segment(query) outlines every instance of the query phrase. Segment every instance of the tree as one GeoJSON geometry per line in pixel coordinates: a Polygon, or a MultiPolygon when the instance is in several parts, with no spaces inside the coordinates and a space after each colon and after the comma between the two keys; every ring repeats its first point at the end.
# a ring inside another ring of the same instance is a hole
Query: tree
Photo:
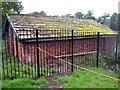
{"type": "Polygon", "coordinates": [[[6,15],[5,17],[6,12],[7,14],[14,13],[18,13],[19,14],[23,9],[23,7],[21,3],[23,2],[18,2],[18,0],[15,1],[17,2],[2,2],[2,25],[4,25],[6,15]]]}
{"type": "Polygon", "coordinates": [[[15,1],[17,2],[2,2],[2,27],[4,27],[4,26],[6,15],[4,14],[8,13],[6,14],[17,13],[19,14],[23,8],[22,4],[21,3],[23,2],[18,2],[18,0],[15,1]]]}
{"type": "Polygon", "coordinates": [[[72,15],[68,13],[69,14],[63,15],[62,16],[62,17],[70,19],[74,19],[74,15],[73,17],[72,15]]]}
{"type": "Polygon", "coordinates": [[[108,17],[110,17],[109,14],[105,13],[103,13],[105,14],[101,16],[97,19],[97,23],[98,22],[105,25],[109,26],[109,23],[110,21],[108,17]]]}
{"type": "Polygon", "coordinates": [[[93,11],[89,10],[88,13],[83,17],[86,19],[91,19],[95,20],[95,17],[93,15],[93,11]]]}
{"type": "Polygon", "coordinates": [[[23,7],[21,3],[23,2],[17,2],[19,3],[15,3],[14,7],[13,12],[17,12],[19,14],[23,9],[23,7]]]}
{"type": "MultiPolygon", "coordinates": [[[[118,14],[118,29],[120,35],[120,15],[120,14],[118,14]]],[[[119,37],[119,42],[120,40],[120,36],[119,37]]]]}
{"type": "Polygon", "coordinates": [[[35,16],[38,16],[39,14],[39,12],[35,11],[31,13],[29,13],[35,16]]]}
{"type": "MultiPolygon", "coordinates": [[[[2,28],[2,16],[1,18],[2,14],[2,0],[0,0],[0,31],[2,28]]],[[[0,35],[1,35],[1,34],[0,33],[0,35]]]]}
{"type": "Polygon", "coordinates": [[[40,14],[40,16],[47,16],[45,12],[43,11],[41,11],[40,14]]]}
{"type": "Polygon", "coordinates": [[[6,2],[2,2],[2,17],[4,18],[6,13],[9,13],[7,14],[12,13],[18,13],[19,14],[23,9],[23,7],[21,3],[23,2],[17,2],[19,0],[16,0],[16,2],[6,2]]]}
{"type": "Polygon", "coordinates": [[[40,13],[36,11],[33,12],[29,14],[31,14],[35,16],[47,16],[45,12],[43,11],[40,12],[40,13]]]}
{"type": "MultiPolygon", "coordinates": [[[[2,15],[2,6],[1,8],[2,4],[2,0],[0,0],[0,16],[3,16],[2,15]]],[[[0,21],[2,21],[2,18],[0,17],[0,21]]]]}
{"type": "Polygon", "coordinates": [[[84,14],[81,12],[76,12],[74,16],[78,19],[83,19],[84,17],[83,18],[84,14]]]}
{"type": "Polygon", "coordinates": [[[68,14],[65,15],[65,17],[70,17],[72,15],[68,13],[68,14]]]}
{"type": "Polygon", "coordinates": [[[110,17],[110,28],[116,31],[118,30],[118,15],[119,14],[115,13],[110,17]]]}

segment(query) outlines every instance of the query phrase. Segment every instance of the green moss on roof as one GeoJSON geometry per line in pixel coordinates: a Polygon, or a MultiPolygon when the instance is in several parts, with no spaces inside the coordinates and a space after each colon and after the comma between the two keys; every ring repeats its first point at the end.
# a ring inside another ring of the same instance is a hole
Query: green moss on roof
{"type": "MultiPolygon", "coordinates": [[[[26,28],[27,29],[29,25],[29,28],[33,28],[43,30],[55,30],[66,29],[68,31],[73,29],[74,31],[75,32],[79,34],[81,32],[100,32],[102,34],[116,34],[118,33],[114,31],[109,28],[98,23],[92,20],[84,20],[68,19],[64,19],[61,17],[37,17],[29,15],[19,14],[20,15],[13,14],[15,15],[9,15],[12,23],[13,23],[14,28],[17,29],[17,26],[19,26],[19,29],[24,29],[22,28],[23,26],[25,30],[26,28]]],[[[71,33],[66,33],[69,34],[71,33]]]]}

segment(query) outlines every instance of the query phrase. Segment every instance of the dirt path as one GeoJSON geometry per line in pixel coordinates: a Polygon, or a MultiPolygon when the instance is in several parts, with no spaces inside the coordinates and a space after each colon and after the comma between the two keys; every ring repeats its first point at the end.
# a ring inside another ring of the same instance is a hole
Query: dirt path
{"type": "Polygon", "coordinates": [[[46,77],[46,80],[49,82],[47,83],[42,87],[45,88],[59,88],[59,89],[64,87],[64,84],[56,79],[55,76],[63,76],[71,74],[69,73],[61,73],[61,74],[53,76],[46,77]]]}
{"type": "Polygon", "coordinates": [[[63,88],[63,83],[55,79],[55,77],[48,77],[46,78],[48,82],[48,83],[45,84],[43,88],[63,88]]]}
{"type": "Polygon", "coordinates": [[[62,76],[69,75],[71,71],[71,65],[67,64],[64,62],[58,62],[54,61],[51,63],[49,62],[51,66],[56,68],[61,71],[58,71],[63,73],[59,73],[52,76],[46,77],[46,80],[49,82],[47,83],[42,87],[45,88],[63,88],[64,86],[64,84],[56,79],[55,76],[62,76]],[[60,66],[60,68],[57,67],[60,66]],[[59,63],[59,64],[58,65],[58,63],[59,63]]]}

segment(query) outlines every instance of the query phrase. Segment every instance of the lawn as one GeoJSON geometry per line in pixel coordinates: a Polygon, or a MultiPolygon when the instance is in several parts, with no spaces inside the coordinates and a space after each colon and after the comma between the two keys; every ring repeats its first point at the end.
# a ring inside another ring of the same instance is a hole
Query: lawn
{"type": "MultiPolygon", "coordinates": [[[[75,71],[70,74],[71,75],[61,76],[57,76],[55,77],[55,81],[58,80],[56,81],[62,82],[64,87],[62,88],[118,88],[118,81],[112,79],[96,74],[83,70],[77,70],[79,71],[75,71]]],[[[41,88],[48,82],[50,82],[46,80],[45,77],[40,77],[40,78],[35,80],[31,78],[22,78],[12,79],[14,80],[7,79],[2,81],[2,86],[3,90],[5,88],[41,88]]],[[[117,74],[109,72],[101,68],[90,68],[91,70],[102,73],[103,74],[109,75],[114,77],[117,78],[118,76],[117,74]]],[[[50,83],[52,83],[51,81],[50,83]]]]}
{"type": "MultiPolygon", "coordinates": [[[[118,81],[112,79],[96,74],[93,73],[88,71],[82,70],[77,70],[79,71],[75,71],[70,74],[71,75],[64,76],[60,76],[56,77],[58,80],[64,83],[64,88],[118,88],[118,81]]],[[[103,74],[109,75],[114,77],[118,77],[117,74],[106,71],[104,69],[100,68],[99,69],[95,68],[91,68],[91,70],[102,73],[103,74]]]]}
{"type": "Polygon", "coordinates": [[[9,79],[5,80],[2,81],[2,86],[3,90],[5,88],[41,88],[41,87],[45,85],[43,84],[47,83],[47,81],[44,77],[42,77],[36,80],[34,80],[30,78],[20,78],[12,80],[9,79]]]}

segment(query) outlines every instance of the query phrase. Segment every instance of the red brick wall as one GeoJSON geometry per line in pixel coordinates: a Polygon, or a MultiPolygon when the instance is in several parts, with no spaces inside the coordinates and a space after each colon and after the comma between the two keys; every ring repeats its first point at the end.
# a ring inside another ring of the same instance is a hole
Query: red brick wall
{"type": "MultiPolygon", "coordinates": [[[[56,56],[71,54],[72,52],[72,41],[70,40],[56,40],[52,41],[49,41],[39,42],[39,47],[45,51],[51,54],[52,55],[56,56]]],[[[24,63],[36,63],[37,61],[36,62],[37,57],[36,48],[36,43],[31,43],[19,42],[18,40],[18,56],[19,60],[23,62],[24,63]]],[[[78,39],[74,40],[74,54],[79,53],[89,52],[96,51],[97,49],[97,39],[95,38],[86,38],[82,39],[78,39]]],[[[14,31],[10,30],[10,28],[9,23],[6,29],[8,30],[6,30],[7,32],[5,36],[6,48],[6,50],[9,50],[11,55],[12,55],[16,56],[17,54],[16,47],[17,49],[16,44],[16,35],[11,33],[14,31]]],[[[115,38],[110,37],[112,38],[100,38],[100,51],[111,51],[115,41],[114,42],[115,38]]],[[[46,53],[40,50],[39,51],[40,63],[46,63],[46,59],[47,60],[53,59],[53,57],[46,53]]]]}
{"type": "MultiPolygon", "coordinates": [[[[51,41],[39,42],[39,47],[45,51],[51,54],[52,55],[57,56],[67,54],[71,54],[72,52],[72,42],[71,40],[67,41],[61,40],[62,41],[56,40],[55,41],[51,41]]],[[[18,48],[19,54],[19,59],[23,61],[21,62],[28,63],[28,59],[29,61],[29,63],[36,63],[37,61],[36,47],[36,43],[23,43],[25,42],[21,43],[19,42],[18,48]],[[20,48],[21,46],[21,50],[20,48]]],[[[87,52],[97,51],[97,39],[93,38],[88,38],[90,39],[84,39],[74,40],[74,54],[78,53],[82,53],[87,52]]],[[[100,41],[100,51],[110,51],[112,47],[112,42],[113,44],[114,39],[110,38],[101,38],[100,41]]],[[[47,60],[53,59],[53,57],[46,53],[40,50],[39,51],[39,55],[40,61],[38,62],[46,64],[44,63],[46,63],[46,59],[47,60]]]]}
{"type": "Polygon", "coordinates": [[[10,52],[10,54],[16,56],[16,36],[10,28],[8,24],[8,27],[5,33],[5,37],[4,35],[5,38],[6,50],[10,52]]]}

